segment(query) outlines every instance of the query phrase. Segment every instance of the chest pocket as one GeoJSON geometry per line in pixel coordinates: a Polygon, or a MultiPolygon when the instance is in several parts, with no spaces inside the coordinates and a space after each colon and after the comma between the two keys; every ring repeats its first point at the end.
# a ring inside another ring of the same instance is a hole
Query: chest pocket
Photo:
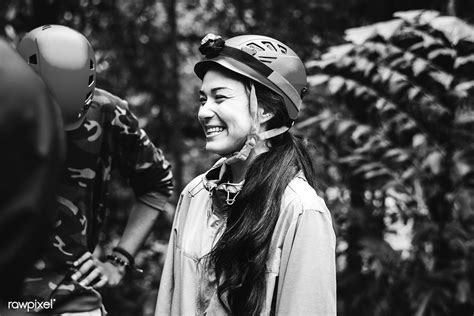
{"type": "Polygon", "coordinates": [[[211,251],[212,248],[220,237],[225,227],[225,220],[211,212],[211,200],[207,191],[203,190],[196,195],[191,199],[185,199],[180,206],[180,212],[178,220],[175,225],[176,237],[176,247],[184,257],[191,259],[196,262],[198,262],[211,251]]]}

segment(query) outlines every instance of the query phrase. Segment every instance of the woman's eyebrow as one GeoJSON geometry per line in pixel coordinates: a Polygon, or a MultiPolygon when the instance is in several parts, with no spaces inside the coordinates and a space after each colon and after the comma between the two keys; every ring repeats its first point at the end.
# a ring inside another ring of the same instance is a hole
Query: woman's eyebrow
{"type": "Polygon", "coordinates": [[[215,93],[216,92],[219,90],[233,90],[232,88],[228,87],[216,87],[212,89],[211,88],[211,92],[215,93]]]}
{"type": "MultiPolygon", "coordinates": [[[[229,87],[216,87],[211,89],[211,93],[215,93],[220,90],[229,90],[233,91],[233,89],[229,87]]],[[[200,89],[199,94],[201,94],[205,95],[206,94],[202,89],[201,91],[200,89]]]]}

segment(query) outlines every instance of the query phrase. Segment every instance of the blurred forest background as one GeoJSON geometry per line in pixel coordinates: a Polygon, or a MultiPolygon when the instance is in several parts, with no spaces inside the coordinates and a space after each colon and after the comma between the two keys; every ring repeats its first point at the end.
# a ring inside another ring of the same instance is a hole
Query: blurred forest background
{"type": "MultiPolygon", "coordinates": [[[[474,2],[470,0],[294,0],[226,0],[31,0],[27,1],[1,0],[0,5],[0,35],[15,45],[25,32],[43,24],[64,24],[86,34],[94,47],[98,64],[98,86],[126,99],[153,141],[162,148],[173,165],[177,191],[167,213],[161,219],[136,260],[146,273],[128,276],[121,288],[102,290],[109,315],[152,315],[176,196],[188,181],[211,166],[216,158],[205,153],[202,133],[197,122],[199,80],[193,75],[193,65],[201,57],[197,49],[201,38],[210,31],[226,38],[245,33],[268,35],[284,41],[299,54],[306,63],[309,76],[310,91],[294,130],[315,144],[314,157],[318,170],[320,191],[333,214],[338,239],[337,254],[338,278],[338,315],[411,315],[422,316],[474,314],[474,30],[474,2]]],[[[99,255],[108,251],[116,242],[125,222],[132,195],[120,178],[113,182],[111,208],[108,221],[108,233],[103,235],[99,255]]]]}

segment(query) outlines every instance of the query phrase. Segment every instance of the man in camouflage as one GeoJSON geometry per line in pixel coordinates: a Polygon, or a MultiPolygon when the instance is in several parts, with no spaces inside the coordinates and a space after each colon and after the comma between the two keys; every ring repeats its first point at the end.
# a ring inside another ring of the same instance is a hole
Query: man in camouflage
{"type": "Polygon", "coordinates": [[[159,149],[154,146],[146,134],[139,126],[137,118],[127,109],[126,102],[100,89],[95,89],[95,62],[88,41],[86,47],[82,43],[85,39],[82,35],[68,28],[53,25],[36,29],[26,35],[19,45],[18,50],[26,60],[42,67],[38,72],[57,99],[62,110],[65,123],[67,148],[66,158],[56,199],[58,212],[48,245],[25,281],[23,300],[53,301],[53,310],[47,312],[62,313],[69,315],[101,315],[102,299],[96,289],[106,285],[113,286],[118,284],[127,270],[133,266],[133,257],[149,233],[160,211],[164,209],[165,204],[172,191],[172,176],[170,166],[159,149]],[[119,244],[106,262],[99,261],[91,254],[97,244],[107,206],[108,183],[113,169],[127,179],[136,196],[136,201],[119,244]],[[62,94],[63,90],[55,92],[58,87],[71,77],[72,65],[86,65],[86,69],[79,69],[76,74],[85,78],[86,88],[80,95],[80,111],[71,106],[73,94],[62,94]],[[71,54],[66,54],[71,47],[76,47],[74,53],[84,47],[85,51],[78,56],[86,61],[70,63],[71,54]],[[52,67],[67,64],[67,73],[52,67]],[[50,73],[44,71],[51,63],[50,73]],[[28,45],[31,39],[38,45],[28,45]],[[54,52],[52,56],[43,56],[49,52],[54,52]],[[54,81],[61,77],[60,84],[54,81]],[[42,44],[49,45],[44,50],[42,44]],[[72,109],[73,115],[66,113],[72,109]]]}

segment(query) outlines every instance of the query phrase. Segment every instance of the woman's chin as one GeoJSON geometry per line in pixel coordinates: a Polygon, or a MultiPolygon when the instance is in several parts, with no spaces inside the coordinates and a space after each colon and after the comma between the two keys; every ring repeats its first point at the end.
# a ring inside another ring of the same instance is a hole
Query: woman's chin
{"type": "Polygon", "coordinates": [[[213,143],[214,142],[207,142],[205,148],[208,152],[219,155],[223,157],[228,156],[239,150],[233,146],[225,146],[213,143]]]}

